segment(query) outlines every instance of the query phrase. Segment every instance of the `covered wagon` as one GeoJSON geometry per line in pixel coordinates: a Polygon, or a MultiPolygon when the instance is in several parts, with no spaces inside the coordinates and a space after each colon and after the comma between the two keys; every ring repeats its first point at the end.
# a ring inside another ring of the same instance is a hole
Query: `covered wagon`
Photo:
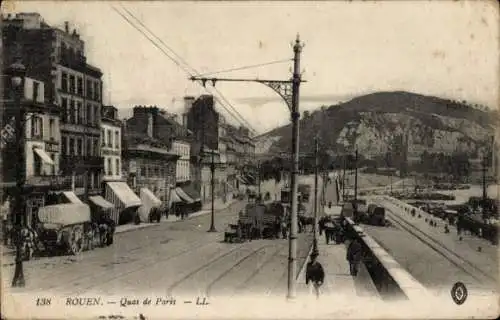
{"type": "Polygon", "coordinates": [[[38,237],[46,249],[51,248],[61,248],[65,249],[70,253],[75,255],[80,253],[83,249],[88,239],[86,233],[87,226],[91,224],[91,214],[90,207],[85,204],[59,204],[42,207],[38,210],[38,224],[37,229],[38,237]]]}

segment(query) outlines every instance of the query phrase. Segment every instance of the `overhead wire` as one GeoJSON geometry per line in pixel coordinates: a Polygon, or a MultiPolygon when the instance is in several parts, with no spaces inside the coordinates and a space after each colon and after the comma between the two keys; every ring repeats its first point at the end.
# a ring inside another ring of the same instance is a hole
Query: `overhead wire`
{"type": "MultiPolygon", "coordinates": [[[[195,76],[191,71],[186,69],[191,69],[196,74],[200,74],[192,67],[179,55],[165,43],[162,39],[157,36],[139,19],[131,12],[122,5],[120,6],[135,20],[147,31],[154,37],[162,43],[166,48],[170,50],[172,54],[176,56],[184,65],[182,65],[162,48],[152,39],[148,36],[147,36],[145,32],[141,30],[121,12],[113,6],[111,7],[133,27],[147,38],[151,42],[171,60],[185,72],[191,76],[195,76]]],[[[252,132],[256,133],[256,131],[251,125],[234,107],[220,91],[216,89],[219,95],[225,102],[233,111],[232,113],[222,102],[221,104],[224,109],[236,120],[241,123],[246,125],[252,132]]],[[[213,94],[205,87],[203,87],[208,93],[213,94]]]]}
{"type": "Polygon", "coordinates": [[[197,74],[198,77],[204,77],[222,73],[225,73],[234,71],[245,70],[259,67],[288,62],[292,61],[294,59],[281,59],[283,60],[278,60],[265,63],[258,64],[245,66],[232,68],[201,74],[197,74]]]}

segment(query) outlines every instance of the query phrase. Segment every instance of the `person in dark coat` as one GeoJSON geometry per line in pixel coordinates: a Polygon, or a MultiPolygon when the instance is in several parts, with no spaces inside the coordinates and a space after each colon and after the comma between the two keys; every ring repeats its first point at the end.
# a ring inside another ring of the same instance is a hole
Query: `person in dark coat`
{"type": "Polygon", "coordinates": [[[350,270],[350,274],[353,276],[357,276],[358,271],[359,269],[359,265],[362,259],[362,248],[361,244],[358,239],[354,239],[350,244],[347,250],[347,259],[349,263],[350,270]]]}
{"type": "Polygon", "coordinates": [[[306,285],[309,285],[309,282],[312,282],[315,292],[317,298],[319,298],[320,288],[324,281],[325,274],[322,265],[317,260],[318,252],[312,252],[310,258],[310,262],[308,262],[306,270],[306,285]]]}

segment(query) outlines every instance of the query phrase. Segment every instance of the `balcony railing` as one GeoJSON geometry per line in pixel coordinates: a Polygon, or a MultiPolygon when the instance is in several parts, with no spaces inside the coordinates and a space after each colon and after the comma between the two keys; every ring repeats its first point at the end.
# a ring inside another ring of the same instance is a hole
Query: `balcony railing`
{"type": "MultiPolygon", "coordinates": [[[[71,189],[72,185],[72,176],[69,176],[36,176],[28,177],[26,181],[27,184],[39,186],[51,186],[51,188],[55,190],[60,189],[71,189]]],[[[75,175],[74,182],[75,180],[75,188],[85,188],[85,179],[84,175],[75,175]]]]}

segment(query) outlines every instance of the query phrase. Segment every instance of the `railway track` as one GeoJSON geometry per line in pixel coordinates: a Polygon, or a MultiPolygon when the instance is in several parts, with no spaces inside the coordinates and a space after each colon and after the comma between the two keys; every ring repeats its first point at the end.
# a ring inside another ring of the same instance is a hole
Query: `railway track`
{"type": "Polygon", "coordinates": [[[259,274],[262,269],[272,263],[277,256],[279,256],[283,249],[288,248],[285,246],[280,246],[272,255],[257,268],[252,273],[251,275],[244,280],[241,284],[237,286],[234,292],[231,296],[233,296],[241,294],[246,288],[249,283],[259,274]]]}
{"type": "MultiPolygon", "coordinates": [[[[268,248],[273,247],[275,246],[273,245],[267,245],[265,246],[260,248],[253,251],[249,254],[242,258],[238,260],[238,262],[228,269],[215,279],[207,286],[206,293],[208,297],[210,297],[211,291],[215,284],[221,280],[226,277],[234,270],[250,258],[254,256],[258,253],[268,248]]],[[[271,259],[276,256],[279,251],[281,251],[281,247],[271,256],[270,260],[271,259]]],[[[257,271],[261,270],[262,266],[258,268],[257,267],[257,271]]]]}
{"type": "MultiPolygon", "coordinates": [[[[221,255],[218,255],[218,252],[212,256],[217,256],[217,257],[200,266],[194,270],[190,272],[172,284],[167,288],[167,295],[172,295],[172,292],[184,282],[198,273],[208,268],[213,264],[219,261],[228,256],[237,250],[243,247],[247,243],[243,243],[233,248],[227,252],[221,255]]],[[[241,260],[245,260],[249,257],[264,249],[271,246],[271,244],[265,246],[257,248],[247,255],[241,259],[239,263],[241,264],[241,260]]],[[[235,267],[234,264],[229,270],[235,267]]],[[[220,276],[219,280],[222,278],[220,276]]],[[[210,285],[213,286],[213,283],[210,285]]]]}
{"type": "MultiPolygon", "coordinates": [[[[200,242],[190,246],[186,249],[181,250],[181,251],[174,254],[163,257],[159,259],[157,257],[151,258],[137,266],[128,271],[116,274],[108,278],[109,270],[103,270],[102,272],[95,274],[88,274],[71,280],[71,284],[78,282],[80,283],[86,280],[106,275],[106,280],[99,282],[99,285],[107,284],[119,278],[140,272],[149,267],[153,261],[156,263],[161,263],[166,262],[179,257],[193,252],[204,248],[211,245],[213,243],[208,243],[200,241],[200,242]]],[[[77,290],[71,294],[79,294],[90,290],[96,286],[94,285],[77,290]]],[[[51,287],[48,289],[63,288],[67,287],[67,283],[61,286],[51,287]]],[[[218,254],[224,248],[220,248],[214,255],[218,254]]]]}
{"type": "Polygon", "coordinates": [[[395,225],[414,236],[427,246],[450,262],[455,266],[470,276],[481,284],[486,285],[496,282],[496,279],[486,272],[448,248],[424,232],[415,227],[411,224],[389,210],[386,210],[387,218],[395,225]]]}

